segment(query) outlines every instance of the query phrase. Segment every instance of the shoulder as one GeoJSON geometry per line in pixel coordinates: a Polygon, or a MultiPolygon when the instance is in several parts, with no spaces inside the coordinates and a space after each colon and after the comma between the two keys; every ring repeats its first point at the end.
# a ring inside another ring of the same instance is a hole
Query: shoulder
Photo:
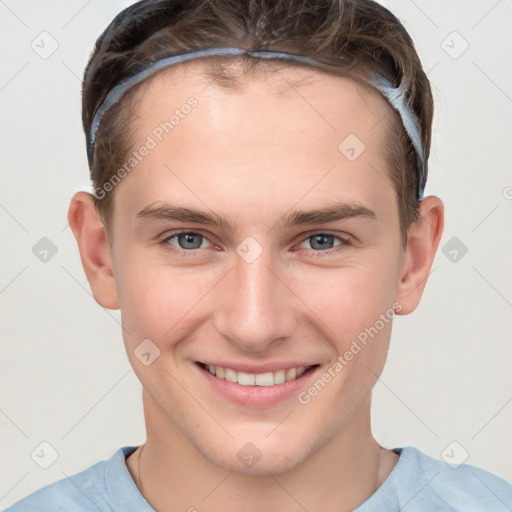
{"type": "Polygon", "coordinates": [[[116,464],[124,463],[124,457],[136,447],[120,447],[110,459],[100,461],[80,472],[47,485],[35,491],[7,508],[4,512],[78,512],[94,510],[110,510],[109,505],[105,506],[108,493],[106,478],[116,464]]]}
{"type": "Polygon", "coordinates": [[[512,507],[512,485],[503,479],[484,470],[468,464],[458,464],[441,461],[427,455],[413,447],[395,449],[400,455],[400,460],[396,467],[395,484],[402,493],[402,500],[411,502],[409,510],[426,510],[435,506],[436,510],[466,511],[470,510],[474,512],[485,511],[510,511],[512,507]]]}

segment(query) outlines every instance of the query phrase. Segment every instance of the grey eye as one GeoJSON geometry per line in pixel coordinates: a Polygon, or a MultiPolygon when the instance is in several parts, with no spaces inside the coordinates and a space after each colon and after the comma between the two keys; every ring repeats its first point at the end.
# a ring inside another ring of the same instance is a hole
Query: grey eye
{"type": "Polygon", "coordinates": [[[178,241],[179,247],[183,249],[199,249],[203,241],[203,236],[199,234],[195,233],[181,233],[175,236],[178,241]]]}
{"type": "Polygon", "coordinates": [[[316,250],[326,250],[331,249],[335,246],[334,242],[339,238],[333,235],[319,233],[311,236],[306,239],[303,243],[310,243],[311,247],[316,250]]]}

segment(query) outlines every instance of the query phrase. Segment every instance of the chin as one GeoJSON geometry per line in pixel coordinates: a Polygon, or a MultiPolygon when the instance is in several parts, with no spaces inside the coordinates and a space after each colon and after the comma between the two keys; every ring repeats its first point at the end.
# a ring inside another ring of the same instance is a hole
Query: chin
{"type": "Polygon", "coordinates": [[[235,453],[211,454],[210,461],[211,462],[224,470],[244,475],[259,476],[277,475],[291,471],[301,464],[306,456],[295,452],[293,453],[287,452],[275,452],[271,455],[265,454],[251,465],[241,462],[236,451],[235,453]]]}
{"type": "Polygon", "coordinates": [[[293,470],[309,457],[314,448],[311,436],[305,436],[309,444],[304,443],[298,436],[288,436],[288,442],[284,442],[277,436],[273,439],[265,437],[268,432],[258,437],[254,436],[251,442],[247,436],[234,438],[229,443],[212,445],[212,444],[205,445],[204,441],[195,447],[203,456],[213,464],[227,471],[245,475],[260,476],[276,475],[293,470]]]}

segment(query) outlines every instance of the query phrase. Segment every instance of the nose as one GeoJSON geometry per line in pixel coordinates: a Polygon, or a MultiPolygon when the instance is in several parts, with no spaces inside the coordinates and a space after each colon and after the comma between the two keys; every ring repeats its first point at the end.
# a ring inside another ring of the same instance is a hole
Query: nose
{"type": "Polygon", "coordinates": [[[299,314],[300,301],[289,285],[290,280],[285,269],[272,263],[270,251],[264,251],[255,261],[249,262],[236,255],[233,268],[225,278],[217,291],[215,314],[215,325],[217,332],[242,352],[266,352],[277,342],[291,336],[296,328],[299,314]]]}

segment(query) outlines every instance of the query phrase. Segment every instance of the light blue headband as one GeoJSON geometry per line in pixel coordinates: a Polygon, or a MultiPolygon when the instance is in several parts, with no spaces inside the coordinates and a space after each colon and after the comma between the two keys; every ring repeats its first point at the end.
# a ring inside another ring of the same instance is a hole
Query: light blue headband
{"type": "MultiPolygon", "coordinates": [[[[255,57],[285,60],[306,64],[315,67],[325,68],[329,66],[307,56],[289,53],[266,50],[251,51],[234,47],[215,47],[164,58],[149,65],[134,75],[126,79],[114,87],[107,95],[96,112],[92,122],[90,131],[87,135],[87,152],[90,169],[92,167],[94,142],[102,116],[117,102],[127,90],[161,70],[174,64],[197,58],[211,56],[231,56],[245,54],[255,57]]],[[[427,164],[424,157],[421,145],[421,131],[417,120],[414,114],[407,105],[405,99],[405,88],[402,83],[399,88],[393,88],[392,84],[384,77],[378,74],[374,74],[369,84],[379,91],[389,102],[401,117],[404,127],[412,142],[418,157],[418,170],[419,176],[418,199],[422,201],[427,177],[427,164]]]]}

